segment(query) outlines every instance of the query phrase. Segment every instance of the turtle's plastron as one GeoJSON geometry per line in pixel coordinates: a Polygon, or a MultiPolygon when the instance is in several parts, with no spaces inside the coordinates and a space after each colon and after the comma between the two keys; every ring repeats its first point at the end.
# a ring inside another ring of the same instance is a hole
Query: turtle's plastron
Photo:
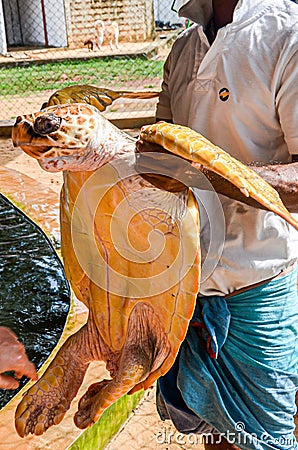
{"type": "Polygon", "coordinates": [[[136,142],[111,125],[106,119],[102,118],[94,107],[82,104],[51,106],[44,110],[18,119],[13,132],[14,142],[39,161],[40,165],[48,170],[65,170],[61,204],[62,253],[66,274],[77,297],[87,305],[90,311],[88,322],[65,342],[40,380],[27,391],[16,411],[16,429],[21,437],[31,433],[39,435],[62,420],[81,384],[90,362],[96,360],[104,361],[113,379],[95,382],[80,400],[75,422],[78,427],[85,428],[95,422],[109,405],[128,392],[148,387],[160,376],[167,372],[173,363],[182,341],[185,337],[199,287],[200,269],[199,234],[199,211],[191,191],[181,194],[169,194],[154,187],[133,170],[132,175],[122,179],[113,165],[107,163],[117,158],[117,152],[134,156],[136,142]]]}

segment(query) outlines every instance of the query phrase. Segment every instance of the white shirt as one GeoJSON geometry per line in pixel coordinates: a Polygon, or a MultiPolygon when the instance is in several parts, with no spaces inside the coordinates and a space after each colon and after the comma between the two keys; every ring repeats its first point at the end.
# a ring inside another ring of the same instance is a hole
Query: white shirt
{"type": "MultiPolygon", "coordinates": [[[[199,22],[179,36],[165,64],[163,88],[157,109],[157,117],[191,127],[243,162],[259,161],[263,163],[282,162],[291,162],[291,154],[298,154],[298,20],[298,6],[290,0],[239,0],[234,13],[233,22],[220,29],[211,48],[203,30],[210,19],[212,11],[211,0],[192,0],[180,10],[180,15],[199,22]]],[[[298,232],[274,213],[259,210],[219,195],[220,202],[216,201],[216,196],[204,191],[196,191],[206,211],[202,211],[202,229],[201,242],[204,260],[201,289],[202,295],[224,294],[274,276],[294,262],[298,255],[298,232]]]]}

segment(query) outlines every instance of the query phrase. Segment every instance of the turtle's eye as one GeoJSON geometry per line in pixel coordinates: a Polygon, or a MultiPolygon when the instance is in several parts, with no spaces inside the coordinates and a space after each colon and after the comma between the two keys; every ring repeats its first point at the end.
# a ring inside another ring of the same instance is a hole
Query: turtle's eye
{"type": "Polygon", "coordinates": [[[23,117],[22,116],[18,116],[16,119],[15,125],[16,125],[22,121],[23,119],[23,117]]]}
{"type": "Polygon", "coordinates": [[[62,118],[57,116],[52,113],[51,113],[37,117],[34,123],[33,128],[34,132],[41,135],[46,135],[52,133],[56,131],[60,128],[62,120],[62,118]]]}

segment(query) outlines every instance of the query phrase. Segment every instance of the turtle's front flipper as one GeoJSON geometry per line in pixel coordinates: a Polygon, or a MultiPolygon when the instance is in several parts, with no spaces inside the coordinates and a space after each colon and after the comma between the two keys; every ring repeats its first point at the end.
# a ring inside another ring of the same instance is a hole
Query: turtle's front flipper
{"type": "Polygon", "coordinates": [[[118,98],[123,97],[133,99],[150,99],[158,96],[159,92],[140,92],[118,91],[114,91],[103,87],[99,87],[91,85],[72,85],[59,90],[54,93],[43,107],[60,104],[79,103],[86,103],[96,107],[100,111],[102,112],[118,98]]]}
{"type": "Polygon", "coordinates": [[[94,352],[88,344],[90,335],[90,326],[85,325],[65,342],[48,368],[39,381],[32,386],[25,394],[17,408],[15,422],[17,432],[22,438],[30,433],[38,435],[42,434],[51,426],[60,423],[69,407],[72,400],[80,387],[89,364],[94,358],[94,352]]]}
{"type": "Polygon", "coordinates": [[[247,197],[251,197],[271,211],[279,215],[292,225],[298,230],[298,223],[285,207],[282,202],[277,191],[253,170],[239,161],[195,131],[187,127],[164,122],[160,122],[155,124],[143,127],[141,133],[141,138],[146,141],[160,145],[169,151],[188,160],[202,165],[226,179],[238,188],[247,197]]]}
{"type": "Polygon", "coordinates": [[[162,326],[158,317],[150,305],[143,303],[135,305],[129,320],[126,341],[122,351],[117,371],[113,379],[107,382],[107,380],[91,385],[79,402],[79,409],[75,416],[75,423],[80,428],[85,428],[91,425],[98,420],[106,408],[132,389],[136,385],[147,378],[150,373],[158,368],[170,354],[170,345],[166,334],[162,326]]]}

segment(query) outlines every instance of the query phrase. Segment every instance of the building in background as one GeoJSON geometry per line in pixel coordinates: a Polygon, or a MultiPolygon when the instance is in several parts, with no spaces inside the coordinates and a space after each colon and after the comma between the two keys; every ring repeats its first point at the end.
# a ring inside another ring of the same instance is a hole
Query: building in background
{"type": "Polygon", "coordinates": [[[95,33],[95,28],[94,24],[96,20],[111,21],[117,21],[120,32],[120,41],[129,42],[144,41],[154,36],[154,13],[153,0],[31,0],[0,0],[0,54],[6,54],[8,48],[25,47],[66,47],[73,48],[82,47],[85,40],[95,33]]]}

